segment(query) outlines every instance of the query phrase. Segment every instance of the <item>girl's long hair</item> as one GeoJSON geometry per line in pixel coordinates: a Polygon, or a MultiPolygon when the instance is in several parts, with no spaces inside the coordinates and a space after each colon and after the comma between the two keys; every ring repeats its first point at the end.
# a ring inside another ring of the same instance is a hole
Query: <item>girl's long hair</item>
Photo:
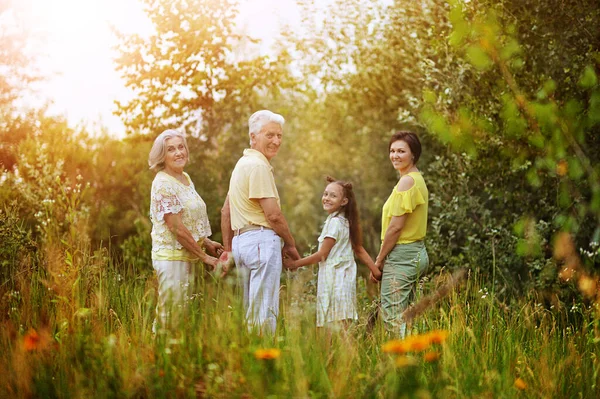
{"type": "Polygon", "coordinates": [[[357,250],[362,244],[362,231],[360,225],[360,220],[358,207],[353,190],[352,183],[344,181],[338,180],[328,175],[325,180],[329,183],[335,183],[341,186],[343,190],[344,196],[348,199],[348,203],[341,208],[345,216],[349,223],[350,239],[353,250],[357,250]]]}

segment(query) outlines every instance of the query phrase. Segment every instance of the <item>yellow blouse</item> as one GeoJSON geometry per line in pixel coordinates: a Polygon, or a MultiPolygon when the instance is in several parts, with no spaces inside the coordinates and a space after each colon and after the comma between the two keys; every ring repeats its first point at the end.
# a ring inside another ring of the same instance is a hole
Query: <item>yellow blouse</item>
{"type": "Polygon", "coordinates": [[[420,172],[411,172],[407,174],[414,179],[415,184],[409,189],[405,191],[398,191],[397,186],[395,186],[390,196],[384,204],[382,212],[382,225],[381,240],[383,241],[391,220],[393,216],[400,216],[408,214],[403,228],[397,241],[397,244],[406,244],[424,239],[426,234],[428,210],[428,190],[424,180],[420,172]]]}

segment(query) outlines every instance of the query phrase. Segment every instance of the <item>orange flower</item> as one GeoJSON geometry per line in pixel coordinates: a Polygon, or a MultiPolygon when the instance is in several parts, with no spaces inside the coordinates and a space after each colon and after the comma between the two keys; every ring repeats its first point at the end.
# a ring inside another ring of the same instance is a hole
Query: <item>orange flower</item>
{"type": "Polygon", "coordinates": [[[254,352],[254,355],[256,359],[265,360],[273,360],[279,358],[281,354],[281,350],[275,348],[271,348],[269,349],[259,349],[254,352]]]}
{"type": "Polygon", "coordinates": [[[389,353],[402,354],[406,353],[410,351],[410,345],[406,341],[400,340],[392,340],[385,343],[382,347],[382,349],[384,353],[389,353]]]}
{"type": "Polygon", "coordinates": [[[30,329],[27,333],[23,338],[23,347],[25,351],[31,351],[36,350],[40,347],[41,339],[39,334],[34,329],[30,329]]]}
{"type": "Polygon", "coordinates": [[[417,335],[407,339],[410,349],[410,351],[416,352],[420,352],[425,350],[429,348],[430,344],[430,340],[428,336],[426,335],[417,335]]]}
{"type": "Polygon", "coordinates": [[[446,338],[448,337],[449,333],[448,331],[440,330],[434,330],[427,334],[429,338],[430,343],[435,344],[440,344],[444,342],[445,342],[446,338]]]}
{"type": "Polygon", "coordinates": [[[527,384],[526,383],[523,379],[519,378],[518,378],[514,381],[514,385],[517,389],[521,390],[525,390],[527,388],[527,384]]]}
{"type": "Polygon", "coordinates": [[[441,356],[439,352],[435,351],[431,351],[424,354],[423,359],[424,361],[429,363],[436,362],[441,356]]]}

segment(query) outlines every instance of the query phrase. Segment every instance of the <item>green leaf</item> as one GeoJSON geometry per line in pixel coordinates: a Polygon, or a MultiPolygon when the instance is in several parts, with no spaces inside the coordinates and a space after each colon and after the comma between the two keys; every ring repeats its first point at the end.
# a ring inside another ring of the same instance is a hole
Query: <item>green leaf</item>
{"type": "Polygon", "coordinates": [[[470,46],[467,50],[467,56],[469,60],[474,66],[480,70],[486,70],[490,68],[493,64],[492,60],[488,55],[481,47],[477,46],[470,46]]]}
{"type": "Polygon", "coordinates": [[[584,70],[584,71],[578,83],[580,87],[587,88],[591,88],[597,85],[598,81],[597,76],[595,72],[593,67],[588,65],[584,70]]]}

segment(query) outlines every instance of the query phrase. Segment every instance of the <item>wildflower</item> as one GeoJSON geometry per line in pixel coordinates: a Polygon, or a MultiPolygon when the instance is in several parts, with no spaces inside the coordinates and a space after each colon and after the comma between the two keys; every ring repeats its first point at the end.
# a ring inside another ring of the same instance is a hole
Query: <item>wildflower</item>
{"type": "Polygon", "coordinates": [[[440,330],[434,330],[427,334],[429,338],[429,341],[433,344],[439,344],[444,343],[449,334],[448,331],[440,330]]]}
{"type": "Polygon", "coordinates": [[[431,351],[424,354],[423,359],[425,362],[432,363],[437,361],[440,357],[441,356],[439,352],[435,351],[431,351]]]}
{"type": "Polygon", "coordinates": [[[514,385],[517,389],[521,390],[525,390],[527,388],[527,384],[526,383],[523,379],[519,378],[518,378],[514,381],[514,385]]]}
{"type": "Polygon", "coordinates": [[[395,363],[396,367],[402,368],[403,367],[412,366],[417,364],[416,359],[412,357],[408,356],[398,356],[396,359],[395,363]]]}
{"type": "Polygon", "coordinates": [[[588,276],[584,276],[586,275],[580,277],[578,282],[578,286],[581,292],[588,297],[592,297],[595,295],[596,291],[596,281],[588,276]]]}
{"type": "Polygon", "coordinates": [[[410,348],[410,346],[406,341],[400,340],[392,340],[385,343],[382,347],[382,349],[384,353],[388,353],[403,354],[409,352],[410,348]]]}
{"type": "Polygon", "coordinates": [[[568,163],[563,159],[561,159],[556,165],[556,173],[560,176],[564,176],[567,174],[568,170],[568,163]]]}
{"type": "Polygon", "coordinates": [[[420,352],[425,350],[429,348],[430,344],[430,339],[428,335],[415,335],[417,336],[410,337],[407,341],[409,345],[410,351],[416,352],[420,352]]]}
{"type": "Polygon", "coordinates": [[[256,359],[265,360],[273,360],[279,358],[281,354],[280,350],[275,348],[271,348],[269,349],[259,349],[254,352],[254,355],[256,359]]]}
{"type": "Polygon", "coordinates": [[[40,345],[41,340],[39,334],[34,329],[30,329],[24,337],[23,340],[23,348],[27,351],[32,351],[38,349],[40,345]]]}
{"type": "Polygon", "coordinates": [[[554,244],[554,257],[560,260],[566,259],[571,256],[575,253],[575,249],[572,238],[569,233],[564,232],[560,232],[556,237],[554,244]]]}
{"type": "Polygon", "coordinates": [[[566,265],[559,273],[559,278],[560,278],[564,281],[568,281],[573,277],[575,273],[575,269],[570,265],[566,265]]]}

